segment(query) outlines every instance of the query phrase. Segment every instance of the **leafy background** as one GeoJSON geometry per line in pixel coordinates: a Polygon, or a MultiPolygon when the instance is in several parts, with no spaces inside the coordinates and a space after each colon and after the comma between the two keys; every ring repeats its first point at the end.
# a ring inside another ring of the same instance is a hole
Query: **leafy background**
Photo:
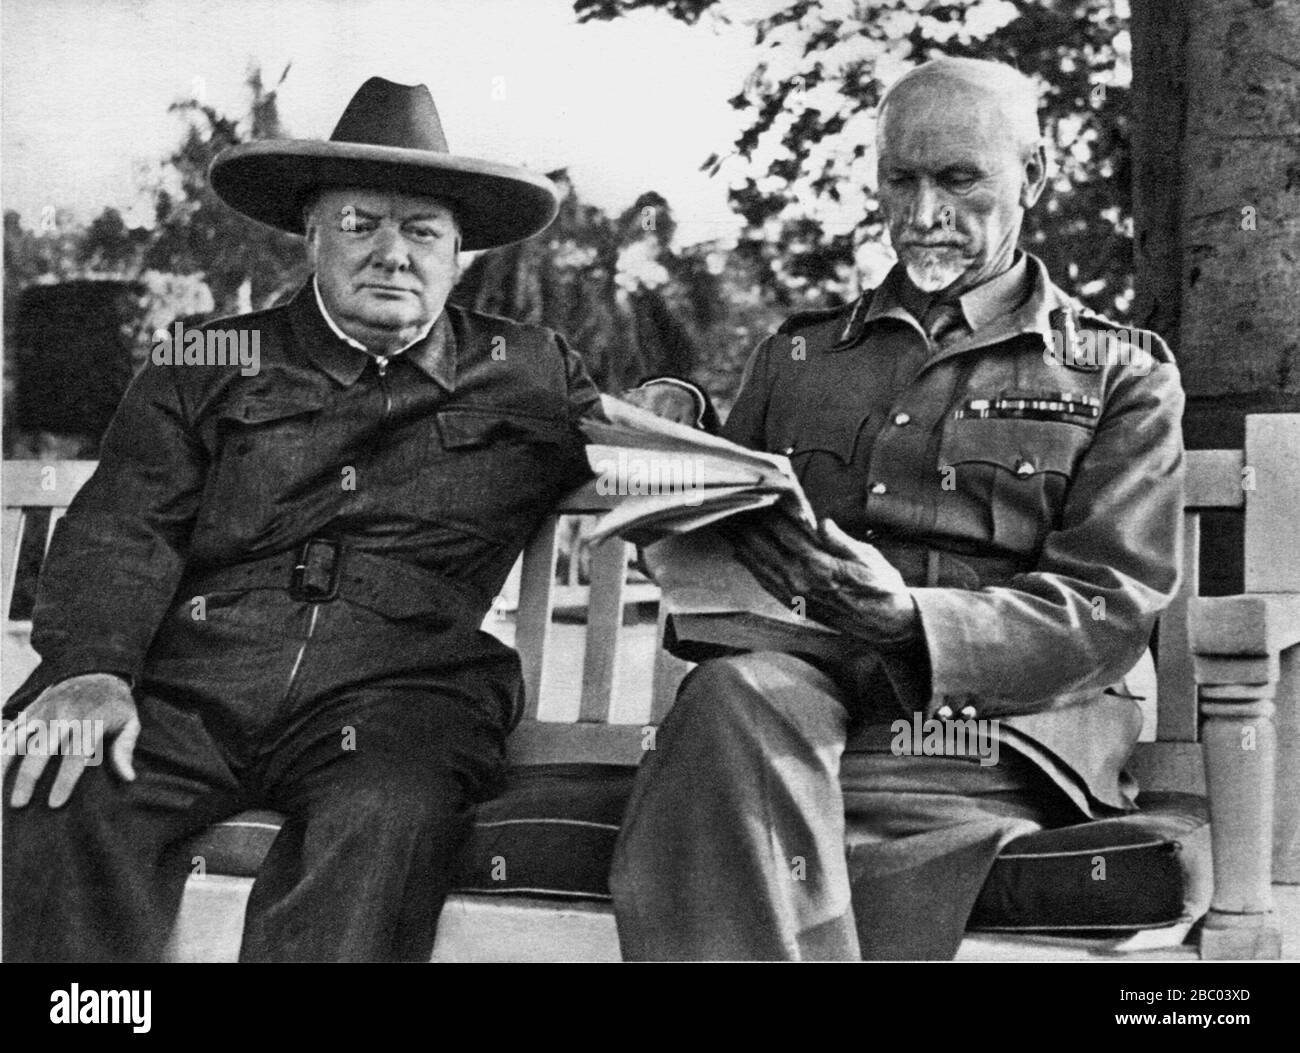
{"type": "MultiPolygon", "coordinates": [[[[579,22],[610,21],[643,9],[692,25],[718,20],[744,24],[753,35],[755,66],[729,103],[742,115],[741,133],[699,163],[728,185],[730,204],[745,224],[737,242],[677,243],[671,203],[650,186],[624,214],[610,215],[585,203],[565,171],[552,173],[566,195],[556,224],[528,243],[480,255],[469,265],[455,296],[466,305],[557,328],[581,350],[604,390],[617,391],[650,373],[673,372],[701,379],[724,408],[733,396],[749,350],[791,311],[844,303],[878,280],[891,263],[874,192],[874,109],[884,86],[912,66],[938,53],[1009,61],[1042,88],[1044,128],[1057,161],[1048,193],[1028,218],[1023,241],[1060,281],[1100,312],[1127,322],[1133,299],[1128,100],[1131,79],[1127,0],[885,0],[876,3],[847,0],[574,0],[579,22]]],[[[174,321],[234,313],[275,303],[291,293],[307,276],[299,240],[265,229],[220,205],[205,180],[211,158],[231,143],[292,135],[277,115],[277,90],[293,72],[287,66],[269,86],[259,68],[249,71],[247,112],[227,115],[193,99],[171,106],[182,128],[174,151],[141,177],[153,200],[153,226],[131,229],[111,207],[81,227],[65,216],[5,214],[5,347],[12,369],[6,371],[5,456],[93,456],[105,420],[131,373],[145,362],[153,333],[174,321]]]]}

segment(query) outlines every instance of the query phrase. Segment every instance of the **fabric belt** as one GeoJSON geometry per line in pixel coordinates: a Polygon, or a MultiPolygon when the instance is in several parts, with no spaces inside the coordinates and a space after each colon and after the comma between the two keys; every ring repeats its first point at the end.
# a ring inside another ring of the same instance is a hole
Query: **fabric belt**
{"type": "Polygon", "coordinates": [[[439,614],[478,627],[492,604],[473,587],[406,562],[349,547],[333,538],[312,538],[295,550],[236,564],[198,570],[186,579],[184,588],[191,594],[220,591],[283,590],[301,602],[319,603],[341,598],[396,620],[439,614]]]}
{"type": "Polygon", "coordinates": [[[899,572],[910,586],[945,587],[975,590],[987,585],[1001,584],[1028,568],[1022,562],[1009,557],[949,552],[923,543],[900,541],[884,537],[872,542],[899,572]]]}

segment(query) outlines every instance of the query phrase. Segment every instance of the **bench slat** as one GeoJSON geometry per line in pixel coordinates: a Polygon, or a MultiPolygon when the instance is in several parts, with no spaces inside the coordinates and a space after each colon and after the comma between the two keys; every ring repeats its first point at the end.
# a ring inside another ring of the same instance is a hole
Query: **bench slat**
{"type": "Polygon", "coordinates": [[[1246,417],[1246,463],[1253,471],[1253,489],[1246,491],[1247,508],[1244,544],[1244,589],[1246,593],[1300,593],[1300,561],[1294,557],[1297,524],[1300,520],[1300,414],[1266,414],[1246,417]]]}
{"type": "Polygon", "coordinates": [[[619,652],[629,545],[620,538],[614,537],[594,546],[591,551],[590,573],[591,577],[583,677],[579,713],[579,721],[606,721],[610,719],[619,652]]]}
{"type": "Polygon", "coordinates": [[[2,589],[3,615],[5,622],[9,623],[11,606],[21,550],[21,543],[26,524],[25,510],[21,507],[5,507],[3,511],[3,561],[0,565],[0,585],[2,589]]]}
{"type": "Polygon", "coordinates": [[[1185,490],[1185,506],[1193,508],[1228,508],[1243,507],[1245,502],[1242,470],[1246,461],[1242,450],[1194,450],[1187,452],[1187,468],[1185,490]]]}
{"type": "Polygon", "coordinates": [[[554,600],[553,581],[558,539],[556,517],[548,517],[525,548],[522,562],[516,634],[516,646],[520,654],[526,698],[525,715],[535,719],[539,709],[546,670],[547,645],[551,634],[551,619],[554,600]]]}
{"type": "Polygon", "coordinates": [[[507,755],[512,764],[592,763],[607,764],[638,765],[644,755],[642,745],[647,740],[648,730],[640,725],[625,724],[549,722],[525,719],[511,734],[507,742],[507,755]]]}
{"type": "Polygon", "coordinates": [[[48,526],[45,538],[45,551],[47,552],[52,541],[55,529],[62,518],[67,514],[67,507],[57,507],[51,509],[49,519],[48,526]]]}
{"type": "Polygon", "coordinates": [[[660,603],[657,621],[657,641],[652,688],[650,722],[655,725],[661,723],[674,703],[681,682],[694,665],[673,655],[663,647],[667,616],[666,604],[660,603]]]}
{"type": "Polygon", "coordinates": [[[1198,742],[1197,693],[1188,627],[1189,598],[1199,593],[1199,565],[1200,531],[1199,514],[1188,510],[1184,515],[1184,543],[1182,579],[1178,593],[1158,622],[1159,659],[1157,666],[1157,738],[1163,741],[1198,742]]]}
{"type": "Polygon", "coordinates": [[[39,508],[65,508],[93,473],[99,462],[91,460],[6,460],[4,464],[4,503],[6,507],[39,508]]]}

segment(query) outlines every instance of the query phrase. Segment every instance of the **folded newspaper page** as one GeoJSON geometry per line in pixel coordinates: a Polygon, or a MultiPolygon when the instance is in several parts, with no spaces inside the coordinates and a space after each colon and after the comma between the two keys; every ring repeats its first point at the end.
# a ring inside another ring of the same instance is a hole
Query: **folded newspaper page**
{"type": "Polygon", "coordinates": [[[610,396],[601,396],[607,421],[586,420],[581,425],[588,439],[587,454],[600,493],[625,498],[599,521],[591,539],[596,543],[617,534],[642,545],[669,535],[685,534],[732,515],[781,503],[786,511],[815,531],[816,518],[787,457],[749,449],[716,436],[668,421],[610,396]]]}
{"type": "Polygon", "coordinates": [[[767,507],[777,508],[815,531],[817,519],[787,458],[746,447],[666,420],[605,395],[601,400],[608,421],[586,421],[581,425],[589,440],[587,452],[599,492],[624,498],[599,520],[591,539],[596,542],[618,534],[642,546],[644,568],[661,588],[667,616],[666,648],[689,661],[740,651],[771,650],[840,658],[852,644],[835,631],[804,616],[769,594],[736,557],[732,544],[715,525],[734,515],[767,507]]]}
{"type": "Polygon", "coordinates": [[[677,656],[692,661],[740,651],[768,650],[838,659],[849,657],[862,646],[786,605],[768,592],[736,557],[731,543],[714,528],[706,527],[686,535],[667,538],[642,549],[642,562],[650,576],[660,586],[667,616],[665,647],[677,656]]]}

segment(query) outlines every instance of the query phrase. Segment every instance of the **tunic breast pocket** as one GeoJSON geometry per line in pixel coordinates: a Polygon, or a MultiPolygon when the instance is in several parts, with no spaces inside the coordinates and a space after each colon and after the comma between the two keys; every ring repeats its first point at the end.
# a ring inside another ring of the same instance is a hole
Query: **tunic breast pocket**
{"type": "Polygon", "coordinates": [[[439,499],[438,518],[456,528],[484,536],[513,541],[549,511],[556,499],[585,480],[588,471],[580,437],[565,418],[520,413],[504,408],[453,407],[437,412],[437,425],[443,453],[429,466],[434,478],[429,480],[439,499]]]}
{"type": "Polygon", "coordinates": [[[860,436],[870,416],[870,412],[857,407],[850,411],[830,406],[803,415],[780,433],[771,437],[768,448],[789,458],[804,490],[818,515],[833,517],[839,524],[860,514],[864,474],[855,466],[860,436]]]}
{"type": "Polygon", "coordinates": [[[958,516],[978,534],[981,524],[985,539],[1003,551],[1020,556],[1035,556],[1048,533],[1058,525],[1074,469],[1093,438],[1092,427],[1067,422],[1012,418],[950,419],[940,442],[939,464],[943,488],[955,492],[958,516]]]}
{"type": "Polygon", "coordinates": [[[299,400],[241,399],[223,408],[218,414],[215,461],[204,503],[204,517],[210,524],[219,525],[222,533],[246,543],[258,543],[271,539],[285,504],[300,499],[304,482],[318,470],[313,461],[327,455],[318,429],[322,399],[314,398],[299,400]]]}

